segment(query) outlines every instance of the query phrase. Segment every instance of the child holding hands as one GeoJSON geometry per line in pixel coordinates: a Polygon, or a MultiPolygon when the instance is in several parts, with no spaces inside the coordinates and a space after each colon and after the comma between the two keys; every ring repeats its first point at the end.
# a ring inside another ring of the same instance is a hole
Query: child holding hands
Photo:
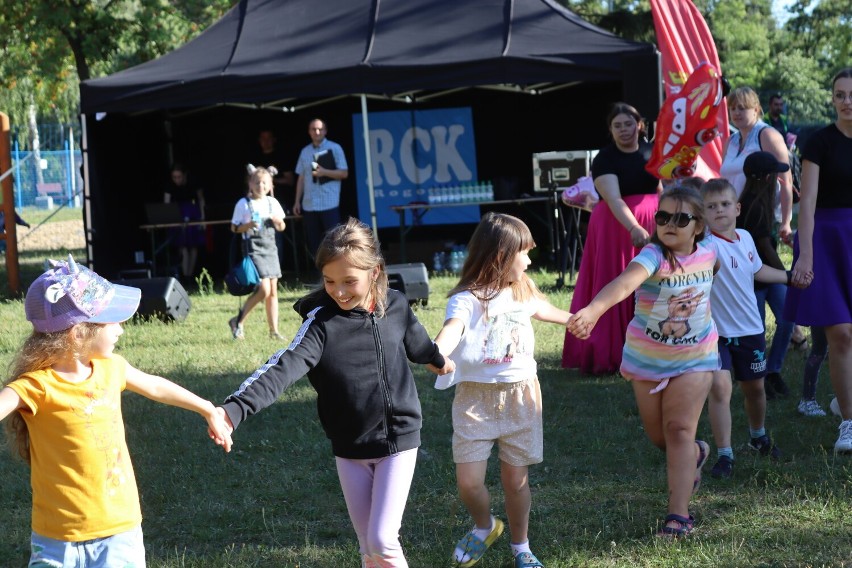
{"type": "Polygon", "coordinates": [[[600,316],[612,306],[636,292],[635,316],[628,326],[620,374],[631,381],[646,434],[655,445],[666,452],[669,495],[668,512],[659,536],[673,538],[684,537],[693,530],[694,520],[688,509],[690,499],[700,484],[702,467],[707,459],[710,446],[695,438],[698,420],[712,383],[712,373],[719,368],[717,345],[718,335],[711,316],[709,298],[717,255],[703,243],[705,227],[703,203],[700,194],[694,189],[675,186],[661,195],[655,218],[656,230],[650,241],[629,264],[622,274],[602,289],[589,305],[575,313],[568,325],[568,330],[580,339],[587,338],[600,316]]]}
{"type": "Polygon", "coordinates": [[[528,530],[531,500],[527,466],[543,461],[543,433],[541,396],[534,357],[534,336],[530,318],[565,325],[571,313],[552,306],[524,272],[530,264],[529,251],[536,246],[529,229],[520,219],[504,214],[486,213],[472,236],[459,282],[450,293],[444,325],[436,339],[442,353],[450,354],[457,363],[455,372],[437,379],[436,388],[456,387],[452,411],[453,431],[453,453],[460,496],[474,520],[474,527],[458,542],[452,557],[458,567],[473,566],[503,532],[503,522],[490,513],[490,497],[485,482],[487,464],[493,445],[497,442],[515,568],[531,568],[543,566],[529,549],[528,530]]]}
{"type": "Polygon", "coordinates": [[[233,428],[272,403],[287,388],[305,375],[318,394],[317,403],[320,420],[332,447],[347,508],[359,542],[362,568],[404,568],[408,566],[398,536],[417,458],[423,416],[414,380],[408,361],[429,365],[432,370],[442,374],[453,370],[453,362],[443,357],[415,316],[402,292],[389,289],[384,259],[369,227],[354,218],[328,232],[317,250],[316,263],[325,285],[298,301],[294,307],[304,321],[290,346],[276,353],[238,387],[219,409],[233,428]]]}
{"type": "Polygon", "coordinates": [[[781,452],[765,431],[766,399],[764,381],[767,371],[766,341],[763,320],[758,310],[754,289],[754,282],[789,284],[788,273],[765,264],[761,260],[755,243],[748,231],[735,228],[740,209],[734,188],[727,180],[719,178],[706,182],[701,189],[710,233],[705,241],[716,251],[719,267],[711,294],[713,314],[719,333],[719,350],[722,368],[714,373],[708,405],[710,421],[717,447],[718,459],[710,474],[717,478],[730,478],[733,472],[734,458],[731,442],[731,416],[730,409],[732,377],[738,382],[743,393],[750,434],[749,448],[763,455],[778,458],[781,452]]]}
{"type": "Polygon", "coordinates": [[[141,290],[113,284],[86,268],[78,266],[70,256],[67,263],[59,262],[36,279],[29,288],[25,300],[26,317],[33,324],[33,333],[26,339],[14,365],[14,372],[0,392],[0,420],[11,414],[7,425],[12,445],[31,468],[32,506],[31,566],[73,567],[84,566],[115,566],[142,568],[145,564],[139,496],[125,438],[121,409],[121,393],[125,388],[156,401],[196,412],[206,418],[211,437],[228,451],[231,443],[228,427],[215,410],[214,405],[166,379],[144,373],[112,351],[123,332],[120,323],[131,317],[139,305],[141,290]]]}

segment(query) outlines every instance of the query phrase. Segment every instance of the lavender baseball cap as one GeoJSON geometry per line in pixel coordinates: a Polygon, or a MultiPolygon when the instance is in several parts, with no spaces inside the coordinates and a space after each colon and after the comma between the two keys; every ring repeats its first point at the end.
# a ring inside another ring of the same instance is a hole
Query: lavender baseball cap
{"type": "Polygon", "coordinates": [[[141,298],[141,289],[113,284],[87,268],[78,265],[69,254],[68,262],[50,261],[51,267],[34,281],[27,291],[25,302],[26,319],[31,322],[36,332],[48,333],[62,331],[82,322],[101,323],[119,323],[127,320],[136,312],[141,298]]]}

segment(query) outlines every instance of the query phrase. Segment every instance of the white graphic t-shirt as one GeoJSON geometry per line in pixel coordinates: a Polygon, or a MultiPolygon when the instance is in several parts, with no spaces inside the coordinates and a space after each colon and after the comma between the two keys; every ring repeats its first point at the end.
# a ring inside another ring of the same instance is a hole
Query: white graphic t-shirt
{"type": "Polygon", "coordinates": [[[463,321],[464,332],[460,343],[449,356],[457,365],[454,373],[439,377],[434,387],[442,389],[463,381],[486,383],[518,382],[535,376],[537,368],[533,355],[535,344],[531,318],[540,308],[542,300],[535,298],[526,302],[519,302],[514,299],[511,289],[507,288],[487,303],[487,313],[484,305],[471,292],[462,292],[451,297],[446,308],[446,320],[454,318],[463,321]]]}

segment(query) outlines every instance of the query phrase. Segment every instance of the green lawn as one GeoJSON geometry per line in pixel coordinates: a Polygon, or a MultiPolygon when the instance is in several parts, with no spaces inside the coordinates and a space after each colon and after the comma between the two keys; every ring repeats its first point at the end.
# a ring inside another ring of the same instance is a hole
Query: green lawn
{"type": "MultiPolygon", "coordinates": [[[[545,462],[531,468],[533,502],[530,532],[533,549],[547,567],[852,566],[852,491],[852,458],[832,455],[837,432],[836,417],[803,419],[794,409],[799,396],[769,402],[767,427],[784,452],[778,464],[749,455],[743,448],[748,435],[740,394],[735,390],[733,409],[736,468],[732,481],[706,479],[691,508],[699,523],[692,539],[671,544],[652,536],[666,509],[665,460],[644,436],[629,384],[617,377],[585,378],[560,368],[563,330],[556,326],[537,323],[537,357],[545,407],[545,462]]],[[[150,567],[357,567],[357,545],[338,485],[332,455],[316,418],[314,394],[306,381],[299,382],[274,405],[238,429],[233,453],[226,455],[207,439],[202,418],[128,393],[123,404],[128,439],[142,498],[148,562],[150,567]]],[[[279,346],[267,338],[261,309],[250,316],[244,343],[231,340],[226,322],[238,307],[236,298],[216,293],[193,294],[190,316],[184,323],[131,322],[119,344],[119,352],[140,368],[165,376],[214,401],[220,401],[279,346]]],[[[416,368],[425,418],[421,452],[401,534],[412,568],[448,567],[451,549],[471,523],[456,494],[450,444],[452,391],[434,391],[432,375],[416,368]]],[[[0,566],[24,566],[28,555],[30,502],[27,467],[4,452],[0,462],[0,508],[3,512],[0,566]]],[[[0,302],[4,331],[0,338],[0,362],[8,363],[28,329],[20,300],[0,302]]],[[[417,308],[418,316],[434,337],[442,324],[446,293],[455,282],[447,276],[431,278],[432,292],[428,306],[417,308]]],[[[300,322],[289,307],[306,289],[287,286],[281,292],[281,331],[291,337],[300,322]]],[[[477,566],[510,568],[507,536],[503,536],[477,566]]],[[[555,304],[568,308],[570,291],[550,289],[556,275],[541,271],[533,275],[555,304]]],[[[784,373],[795,393],[801,388],[802,353],[790,353],[784,373]]],[[[497,470],[493,463],[489,473],[495,514],[505,517],[497,470]]],[[[825,368],[817,397],[826,409],[831,396],[825,368]]],[[[705,414],[698,429],[701,437],[712,439],[705,414]]]]}

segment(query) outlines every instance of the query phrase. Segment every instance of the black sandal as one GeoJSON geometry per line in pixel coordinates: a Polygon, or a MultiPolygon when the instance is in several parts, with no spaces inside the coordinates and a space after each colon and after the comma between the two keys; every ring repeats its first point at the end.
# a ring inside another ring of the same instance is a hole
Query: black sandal
{"type": "Polygon", "coordinates": [[[660,537],[675,539],[687,537],[693,531],[695,520],[693,516],[685,517],[674,514],[668,514],[665,519],[663,528],[656,534],[660,537]],[[670,523],[678,523],[673,527],[667,525],[670,523]]]}

